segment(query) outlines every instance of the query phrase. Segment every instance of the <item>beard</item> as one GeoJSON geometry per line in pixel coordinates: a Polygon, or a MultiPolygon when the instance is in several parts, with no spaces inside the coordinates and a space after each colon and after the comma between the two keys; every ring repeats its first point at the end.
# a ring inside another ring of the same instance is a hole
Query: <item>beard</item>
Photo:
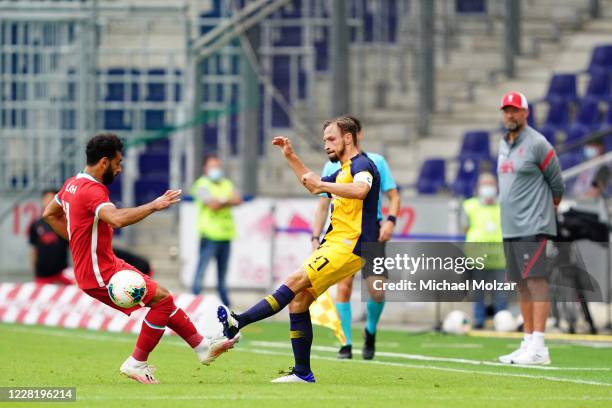
{"type": "Polygon", "coordinates": [[[340,161],[340,156],[342,156],[344,152],[345,148],[343,145],[342,148],[339,152],[335,153],[337,152],[328,153],[328,157],[331,162],[334,163],[340,161]]]}
{"type": "Polygon", "coordinates": [[[109,165],[103,174],[102,179],[102,183],[105,185],[110,185],[114,180],[115,176],[113,173],[112,167],[109,165]]]}
{"type": "Polygon", "coordinates": [[[517,122],[512,121],[505,124],[505,129],[511,132],[513,132],[517,130],[521,127],[519,123],[517,122]]]}

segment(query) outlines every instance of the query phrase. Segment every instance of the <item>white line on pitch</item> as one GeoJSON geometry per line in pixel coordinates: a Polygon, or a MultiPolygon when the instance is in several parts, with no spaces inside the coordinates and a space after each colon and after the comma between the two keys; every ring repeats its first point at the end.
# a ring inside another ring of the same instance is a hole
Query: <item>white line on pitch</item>
{"type": "MultiPolygon", "coordinates": [[[[377,351],[376,355],[384,357],[398,358],[411,360],[428,361],[443,362],[476,365],[483,365],[535,369],[540,370],[563,371],[610,371],[610,367],[593,367],[589,368],[573,367],[562,367],[540,366],[522,365],[512,364],[512,365],[494,362],[456,358],[451,358],[402,353],[377,351]]],[[[290,344],[282,342],[252,341],[248,343],[254,346],[274,348],[291,348],[290,344]]],[[[312,350],[327,352],[337,352],[336,348],[324,346],[312,346],[312,350]]]]}

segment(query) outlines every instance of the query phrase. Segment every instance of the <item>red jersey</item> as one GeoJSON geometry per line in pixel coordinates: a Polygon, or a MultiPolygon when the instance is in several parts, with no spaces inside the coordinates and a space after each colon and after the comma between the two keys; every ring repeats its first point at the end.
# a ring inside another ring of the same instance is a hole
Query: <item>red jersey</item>
{"type": "Polygon", "coordinates": [[[125,263],[114,255],[112,248],[112,241],[113,229],[98,217],[100,209],[105,206],[114,205],[110,202],[108,188],[87,173],[80,173],[76,176],[69,178],[55,198],[57,203],[61,205],[66,215],[69,239],[69,244],[73,259],[75,276],[78,286],[82,289],[104,287],[114,273],[124,268],[125,263]]]}

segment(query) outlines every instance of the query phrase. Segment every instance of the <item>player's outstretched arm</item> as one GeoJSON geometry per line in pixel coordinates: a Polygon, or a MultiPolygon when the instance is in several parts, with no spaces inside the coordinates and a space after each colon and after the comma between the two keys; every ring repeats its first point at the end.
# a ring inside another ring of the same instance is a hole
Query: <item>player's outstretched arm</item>
{"type": "Polygon", "coordinates": [[[43,218],[56,233],[60,236],[66,240],[69,240],[66,218],[62,207],[55,201],[57,200],[52,200],[45,209],[43,213],[43,218]]]}
{"type": "Polygon", "coordinates": [[[162,210],[180,202],[181,190],[168,190],[163,195],[152,201],[139,207],[119,209],[111,205],[102,207],[99,211],[99,218],[114,228],[121,228],[138,222],[145,218],[154,212],[162,210]]]}
{"type": "Polygon", "coordinates": [[[304,164],[294,151],[291,144],[289,138],[281,136],[273,137],[272,144],[279,147],[290,166],[298,179],[303,182],[302,177],[306,174],[312,172],[304,164]]]}
{"type": "Polygon", "coordinates": [[[371,186],[365,182],[361,182],[357,182],[349,183],[341,183],[321,182],[319,187],[322,192],[326,192],[340,197],[352,199],[358,199],[362,200],[366,198],[367,195],[370,190],[371,186]]]}

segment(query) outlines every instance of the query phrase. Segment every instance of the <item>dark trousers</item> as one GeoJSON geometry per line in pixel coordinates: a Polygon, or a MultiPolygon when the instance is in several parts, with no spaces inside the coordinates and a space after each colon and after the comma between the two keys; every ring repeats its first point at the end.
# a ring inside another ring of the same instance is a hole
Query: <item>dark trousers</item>
{"type": "MultiPolygon", "coordinates": [[[[473,299],[474,303],[473,308],[473,319],[475,327],[482,327],[487,316],[486,311],[485,296],[486,294],[484,290],[473,290],[473,299]]],[[[505,281],[505,270],[472,270],[472,280],[483,280],[487,282],[492,282],[494,279],[501,283],[505,281]]],[[[507,308],[507,297],[504,292],[494,291],[491,294],[493,307],[496,313],[507,308]]]]}
{"type": "Polygon", "coordinates": [[[226,306],[230,304],[227,292],[226,283],[226,276],[230,253],[231,241],[218,241],[202,238],[200,244],[200,252],[198,265],[196,271],[192,289],[193,294],[198,294],[202,291],[202,287],[204,278],[204,274],[209,262],[213,257],[216,258],[218,278],[218,289],[221,300],[226,306]]]}

